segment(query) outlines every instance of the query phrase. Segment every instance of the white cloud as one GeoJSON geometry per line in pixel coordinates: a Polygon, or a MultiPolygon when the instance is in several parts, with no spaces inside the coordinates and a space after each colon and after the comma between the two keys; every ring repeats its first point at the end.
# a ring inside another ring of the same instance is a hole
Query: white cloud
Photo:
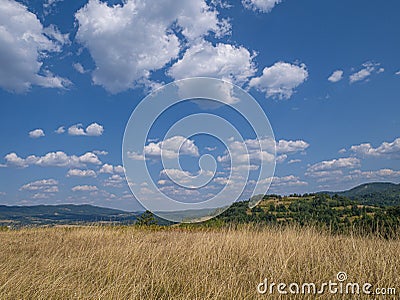
{"type": "Polygon", "coordinates": [[[334,83],[339,81],[342,80],[343,76],[343,72],[344,73],[342,70],[337,70],[333,72],[328,79],[328,81],[329,81],[334,83]]]}
{"type": "Polygon", "coordinates": [[[354,82],[363,80],[371,75],[371,71],[369,69],[365,68],[355,73],[350,76],[350,83],[354,83],[354,82]]]}
{"type": "Polygon", "coordinates": [[[70,169],[67,173],[66,177],[96,177],[97,175],[95,171],[93,170],[88,170],[74,169],[70,169]]]}
{"type": "Polygon", "coordinates": [[[396,158],[400,157],[400,138],[396,138],[393,142],[383,142],[380,146],[376,148],[372,147],[370,143],[364,143],[359,145],[355,145],[350,148],[350,151],[352,151],[357,154],[362,156],[373,157],[374,157],[396,158]]]}
{"type": "Polygon", "coordinates": [[[369,171],[353,170],[350,174],[345,177],[346,180],[378,180],[376,181],[383,180],[387,180],[400,177],[400,171],[396,171],[391,169],[378,169],[380,170],[369,171]]]}
{"type": "Polygon", "coordinates": [[[57,42],[58,42],[59,45],[67,45],[71,43],[71,42],[69,39],[69,35],[68,33],[64,34],[61,33],[55,25],[51,24],[43,30],[44,34],[48,37],[57,42]]]}
{"type": "Polygon", "coordinates": [[[101,168],[99,172],[100,173],[110,174],[119,173],[121,174],[124,173],[124,167],[120,165],[115,166],[108,164],[104,164],[101,168]]]}
{"type": "Polygon", "coordinates": [[[45,0],[43,4],[43,10],[45,15],[47,15],[53,12],[55,8],[58,3],[64,1],[62,0],[45,0]]]}
{"type": "Polygon", "coordinates": [[[306,170],[310,173],[322,171],[326,171],[344,168],[355,168],[360,166],[360,160],[357,158],[353,157],[349,157],[347,158],[340,158],[327,161],[322,161],[311,166],[306,170]]]}
{"type": "Polygon", "coordinates": [[[167,139],[156,143],[152,142],[145,146],[142,154],[134,152],[129,152],[128,155],[131,159],[137,160],[141,160],[145,158],[144,156],[147,156],[151,158],[160,158],[162,154],[162,156],[167,159],[175,158],[180,155],[188,155],[198,157],[199,155],[199,151],[193,140],[187,139],[182,136],[174,136],[167,139]]]}
{"type": "Polygon", "coordinates": [[[36,193],[30,198],[35,200],[38,199],[46,199],[50,198],[49,195],[50,194],[42,193],[36,193]]]}
{"type": "Polygon", "coordinates": [[[232,180],[230,178],[226,177],[215,177],[213,180],[213,182],[219,185],[225,185],[223,186],[230,184],[232,184],[232,180]]]}
{"type": "MultiPolygon", "coordinates": [[[[290,175],[281,177],[274,176],[272,181],[271,184],[271,188],[275,186],[275,187],[280,186],[303,186],[308,185],[308,183],[304,181],[300,180],[300,178],[296,176],[292,175],[290,175]]],[[[269,180],[271,179],[266,179],[269,180]]]]}
{"type": "Polygon", "coordinates": [[[303,151],[309,147],[308,143],[302,140],[284,140],[282,139],[276,142],[271,138],[260,138],[258,139],[249,139],[245,140],[245,144],[250,148],[257,148],[261,146],[266,149],[270,152],[274,152],[274,145],[277,154],[291,154],[303,151]]]}
{"type": "Polygon", "coordinates": [[[216,147],[207,147],[209,146],[205,147],[205,150],[212,152],[210,151],[214,151],[218,148],[216,147]]]}
{"type": "Polygon", "coordinates": [[[96,154],[95,154],[91,152],[88,152],[79,157],[79,162],[83,163],[84,164],[94,164],[98,165],[102,163],[101,162],[96,154]]]}
{"type": "Polygon", "coordinates": [[[108,155],[108,152],[104,150],[94,150],[93,153],[97,154],[95,155],[99,155],[103,156],[108,155]]]}
{"type": "Polygon", "coordinates": [[[288,164],[299,163],[302,161],[299,159],[292,159],[288,161],[288,164]]]}
{"type": "Polygon", "coordinates": [[[43,26],[35,14],[31,12],[22,4],[12,0],[3,0],[0,6],[0,50],[1,56],[0,60],[1,64],[0,73],[0,87],[13,92],[26,92],[33,85],[52,88],[64,88],[70,85],[70,81],[66,79],[52,74],[43,64],[43,60],[52,53],[60,52],[67,39],[65,35],[60,34],[56,27],[51,25],[47,28],[43,28],[43,26]]]}
{"type": "Polygon", "coordinates": [[[337,152],[341,154],[342,154],[347,152],[348,151],[344,148],[341,149],[337,152]]]}
{"type": "Polygon", "coordinates": [[[395,75],[400,75],[400,70],[396,72],[395,75]]]}
{"type": "Polygon", "coordinates": [[[334,170],[316,171],[310,171],[305,173],[305,175],[310,177],[317,178],[317,182],[325,182],[331,180],[339,181],[343,176],[344,173],[342,169],[338,169],[334,170]]]}
{"type": "Polygon", "coordinates": [[[49,152],[43,156],[39,156],[31,155],[25,158],[21,158],[15,153],[10,153],[5,156],[6,163],[10,166],[25,167],[31,166],[33,165],[45,167],[77,167],[88,164],[93,164],[97,165],[102,164],[98,157],[94,153],[88,152],[80,156],[74,155],[70,156],[65,153],[61,151],[55,152],[49,152]]]}
{"type": "Polygon", "coordinates": [[[32,138],[36,139],[37,138],[45,136],[45,134],[43,130],[41,129],[36,129],[29,132],[29,137],[32,138]]]}
{"type": "Polygon", "coordinates": [[[241,46],[237,47],[233,45],[219,43],[214,47],[209,41],[202,40],[188,49],[187,49],[182,58],[179,60],[169,69],[168,74],[176,80],[191,77],[201,76],[219,78],[241,85],[254,75],[256,71],[255,63],[253,62],[254,54],[253,55],[245,48],[241,46]]]}
{"type": "Polygon", "coordinates": [[[184,44],[171,28],[178,28],[183,36],[191,43],[200,38],[212,32],[218,37],[227,31],[227,22],[218,19],[218,12],[203,0],[182,1],[170,0],[150,1],[128,0],[121,5],[110,6],[106,3],[95,0],[91,0],[75,14],[78,25],[77,40],[87,48],[96,64],[96,69],[91,73],[94,84],[103,86],[106,90],[112,93],[117,93],[136,86],[150,80],[151,72],[165,67],[168,63],[177,58],[184,44]]]}
{"type": "Polygon", "coordinates": [[[37,192],[39,191],[42,193],[55,193],[59,191],[58,188],[58,181],[54,179],[42,179],[44,180],[40,180],[28,183],[24,185],[20,188],[20,191],[33,191],[37,192]]]}
{"type": "Polygon", "coordinates": [[[81,191],[85,192],[88,191],[96,191],[99,189],[95,186],[91,185],[77,185],[79,186],[74,186],[71,190],[74,192],[81,191]]]}
{"type": "Polygon", "coordinates": [[[100,136],[102,135],[104,130],[103,126],[96,123],[91,123],[86,129],[86,135],[91,136],[100,136]]]}
{"type": "Polygon", "coordinates": [[[68,128],[68,134],[74,136],[100,136],[102,135],[104,131],[104,127],[101,125],[97,123],[92,123],[84,129],[81,124],[75,124],[68,128]]]}
{"type": "Polygon", "coordinates": [[[250,140],[246,140],[244,144],[239,141],[235,141],[231,142],[228,146],[229,151],[225,151],[224,155],[216,157],[218,162],[227,163],[231,161],[231,156],[234,157],[237,163],[248,165],[248,162],[253,163],[258,163],[264,160],[269,162],[273,161],[274,157],[273,150],[273,143],[271,147],[266,149],[266,151],[263,151],[259,143],[264,141],[256,139],[254,140],[248,139],[250,140]]]}
{"type": "Polygon", "coordinates": [[[248,9],[255,11],[259,11],[265,13],[267,13],[271,11],[275,6],[276,5],[282,2],[282,0],[242,0],[242,3],[245,8],[248,9]]]}
{"type": "Polygon", "coordinates": [[[120,188],[124,186],[125,178],[117,174],[115,174],[111,176],[103,182],[103,185],[109,187],[120,188]]]}
{"type": "Polygon", "coordinates": [[[273,161],[275,150],[277,155],[275,158],[278,163],[287,159],[288,155],[303,151],[310,146],[308,143],[302,140],[298,140],[294,141],[290,140],[280,140],[276,142],[271,138],[250,139],[244,140],[244,144],[239,141],[233,141],[228,145],[231,152],[229,153],[226,151],[223,156],[218,156],[217,159],[220,162],[230,162],[230,155],[234,156],[238,162],[247,163],[247,161],[254,162],[258,162],[262,160],[269,161],[273,161]],[[247,152],[245,147],[245,146],[247,147],[247,152]]]}
{"type": "Polygon", "coordinates": [[[104,173],[113,174],[113,169],[114,169],[112,165],[108,164],[104,164],[101,168],[99,172],[100,173],[104,173]]]}
{"type": "Polygon", "coordinates": [[[76,71],[81,74],[83,74],[87,72],[82,65],[83,64],[78,63],[74,63],[73,66],[76,71]]]}
{"type": "Polygon", "coordinates": [[[161,169],[160,176],[162,176],[173,177],[179,179],[195,176],[188,171],[177,169],[163,169],[162,171],[161,169]]]}
{"type": "Polygon", "coordinates": [[[299,152],[303,151],[309,147],[308,143],[302,140],[298,140],[294,141],[290,140],[279,140],[276,145],[276,152],[279,153],[286,153],[284,154],[299,152]]]}
{"type": "MultiPolygon", "coordinates": [[[[236,96],[233,85],[227,81],[207,81],[200,84],[197,80],[193,81],[176,82],[176,86],[178,87],[178,92],[180,99],[186,99],[193,98],[194,95],[202,95],[202,98],[213,99],[217,99],[229,105],[236,103],[241,100],[236,96]]],[[[198,99],[196,100],[190,100],[200,106],[203,109],[214,109],[219,107],[223,105],[222,103],[208,100],[204,99],[198,99]]]]}
{"type": "MultiPolygon", "coordinates": [[[[198,199],[202,196],[198,190],[194,189],[188,189],[182,188],[178,186],[164,186],[159,188],[159,190],[166,194],[170,196],[179,196],[180,200],[191,199],[195,196],[199,198],[198,199]]],[[[152,191],[147,188],[143,188],[141,191],[142,194],[147,194],[152,191]]]]}
{"type": "Polygon", "coordinates": [[[308,79],[308,72],[306,68],[305,64],[296,65],[284,62],[276,62],[273,66],[264,68],[263,73],[260,77],[256,77],[251,79],[249,83],[249,87],[253,87],[266,94],[266,98],[270,97],[280,99],[289,99],[293,94],[298,86],[308,79]]]}
{"type": "Polygon", "coordinates": [[[201,187],[208,183],[214,176],[214,172],[205,170],[200,170],[196,172],[192,173],[181,169],[162,169],[160,172],[160,179],[158,182],[159,185],[165,185],[169,183],[171,184],[174,183],[183,186],[187,188],[194,188],[201,187]]]}
{"type": "Polygon", "coordinates": [[[376,69],[378,68],[380,64],[371,62],[367,62],[362,65],[362,69],[350,75],[349,79],[350,83],[353,83],[359,81],[367,80],[373,73],[377,73],[377,74],[381,73],[385,70],[382,68],[376,69]]]}
{"type": "Polygon", "coordinates": [[[63,134],[65,131],[65,130],[64,126],[60,126],[56,131],[55,129],[55,133],[59,134],[63,134]]]}
{"type": "Polygon", "coordinates": [[[145,156],[143,154],[132,151],[128,151],[127,154],[128,157],[133,160],[145,160],[145,156]]]}
{"type": "Polygon", "coordinates": [[[288,157],[287,154],[284,154],[276,156],[276,163],[283,163],[287,158],[288,157]]]}
{"type": "Polygon", "coordinates": [[[84,128],[82,128],[82,124],[75,124],[77,125],[72,125],[72,126],[68,128],[68,133],[69,135],[78,136],[82,136],[86,135],[84,128]]]}

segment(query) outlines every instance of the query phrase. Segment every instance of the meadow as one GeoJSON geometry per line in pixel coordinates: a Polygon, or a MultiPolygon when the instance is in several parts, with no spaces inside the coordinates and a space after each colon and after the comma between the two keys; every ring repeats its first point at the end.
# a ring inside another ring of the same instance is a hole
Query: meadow
{"type": "MultiPolygon", "coordinates": [[[[349,282],[369,283],[380,288],[397,287],[396,293],[400,292],[400,239],[385,239],[375,236],[333,235],[313,227],[262,227],[245,225],[228,228],[193,228],[149,226],[100,226],[28,228],[0,232],[0,299],[316,299],[374,299],[371,295],[354,296],[325,293],[318,295],[299,294],[279,295],[275,288],[274,294],[259,294],[256,286],[266,278],[271,282],[293,283],[337,281],[336,276],[338,272],[346,272],[349,282]]],[[[395,299],[399,296],[386,297],[375,295],[375,299],[395,299]]]]}

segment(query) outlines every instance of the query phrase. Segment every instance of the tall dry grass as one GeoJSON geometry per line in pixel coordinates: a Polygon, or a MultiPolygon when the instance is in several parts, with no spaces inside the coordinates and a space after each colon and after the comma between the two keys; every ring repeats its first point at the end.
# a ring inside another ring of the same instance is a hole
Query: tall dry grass
{"type": "MultiPolygon", "coordinates": [[[[397,287],[400,293],[400,241],[369,237],[333,236],[310,229],[287,228],[283,229],[254,228],[193,230],[176,228],[160,230],[151,230],[132,227],[80,227],[76,228],[45,228],[0,232],[0,299],[278,299],[280,295],[258,295],[256,286],[265,278],[275,282],[314,282],[319,283],[334,280],[339,271],[347,272],[349,282],[367,282],[382,287],[397,287]]],[[[352,299],[347,295],[332,295],[325,293],[317,299],[352,299]]],[[[279,299],[315,299],[315,296],[287,295],[279,299]]],[[[369,296],[356,298],[374,299],[369,296]]],[[[380,299],[393,299],[388,297],[380,299]]]]}

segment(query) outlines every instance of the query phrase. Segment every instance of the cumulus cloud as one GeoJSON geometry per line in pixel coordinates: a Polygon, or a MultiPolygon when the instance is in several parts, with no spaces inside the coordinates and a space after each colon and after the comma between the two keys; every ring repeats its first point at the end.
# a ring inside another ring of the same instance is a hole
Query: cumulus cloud
{"type": "Polygon", "coordinates": [[[349,150],[360,156],[373,157],[398,158],[400,157],[400,138],[396,138],[393,142],[383,142],[379,147],[375,148],[369,143],[365,143],[357,145],[352,146],[349,150]]]}
{"type": "Polygon", "coordinates": [[[300,163],[302,161],[299,159],[292,159],[288,161],[288,164],[300,163]]]}
{"type": "Polygon", "coordinates": [[[346,180],[373,180],[378,181],[383,180],[387,180],[400,177],[400,171],[396,171],[391,169],[378,169],[380,170],[368,171],[354,170],[350,172],[350,174],[346,176],[345,177],[346,180]]]}
{"type": "Polygon", "coordinates": [[[66,177],[96,177],[97,175],[95,171],[93,170],[88,170],[74,169],[70,169],[67,173],[66,177]]]}
{"type": "Polygon", "coordinates": [[[82,65],[83,64],[78,63],[74,63],[73,66],[73,67],[78,73],[82,74],[86,73],[86,71],[82,65]]]}
{"type": "Polygon", "coordinates": [[[276,62],[273,66],[264,68],[263,73],[260,77],[256,77],[251,79],[249,83],[249,87],[253,87],[266,94],[266,98],[289,99],[293,94],[298,86],[307,80],[308,76],[308,72],[305,64],[296,65],[284,62],[276,62]]]}
{"type": "Polygon", "coordinates": [[[267,13],[271,11],[275,6],[276,5],[282,2],[282,0],[242,0],[242,3],[245,8],[248,9],[255,11],[259,11],[265,13],[267,13]]]}
{"type": "Polygon", "coordinates": [[[275,160],[279,163],[287,159],[288,155],[303,151],[309,147],[308,143],[302,140],[284,140],[274,141],[272,138],[266,137],[265,138],[253,139],[248,139],[244,141],[244,145],[241,141],[233,141],[229,144],[230,154],[227,150],[222,156],[218,156],[217,159],[220,162],[229,162],[232,154],[236,158],[238,162],[246,163],[247,161],[256,162],[263,160],[272,161],[274,157],[274,151],[277,155],[275,160]]]}
{"type": "Polygon", "coordinates": [[[69,39],[69,35],[68,33],[64,34],[61,33],[55,25],[51,24],[48,27],[44,28],[44,30],[43,31],[46,36],[51,38],[54,41],[58,42],[59,45],[67,45],[71,43],[69,39]]]}
{"type": "Polygon", "coordinates": [[[94,153],[88,152],[80,156],[74,155],[70,156],[65,153],[61,151],[55,152],[49,152],[43,156],[39,156],[31,155],[25,158],[21,158],[15,153],[10,153],[5,156],[6,164],[9,166],[13,166],[25,168],[26,167],[35,165],[45,167],[75,167],[84,166],[87,164],[93,164],[97,165],[102,164],[98,157],[94,153]]]}
{"type": "Polygon", "coordinates": [[[97,123],[92,123],[84,129],[81,124],[75,124],[68,128],[68,134],[74,136],[100,136],[102,135],[104,131],[104,127],[101,125],[97,123]]]}
{"type": "Polygon", "coordinates": [[[33,85],[51,88],[64,88],[70,85],[70,80],[54,75],[45,68],[43,61],[52,53],[56,53],[61,51],[64,44],[68,42],[68,35],[64,35],[59,32],[55,26],[51,25],[45,29],[35,14],[29,11],[26,6],[18,2],[11,0],[3,0],[0,9],[0,50],[1,56],[0,60],[1,64],[0,73],[0,87],[13,92],[26,92],[33,85]]]}
{"type": "Polygon", "coordinates": [[[124,186],[125,178],[117,174],[115,174],[104,180],[103,185],[107,187],[109,187],[120,188],[124,186]]]}
{"type": "Polygon", "coordinates": [[[124,173],[124,167],[120,165],[115,166],[108,164],[104,164],[99,171],[99,173],[112,174],[116,173],[120,173],[120,174],[124,173]]]}
{"type": "Polygon", "coordinates": [[[179,97],[182,99],[188,99],[192,98],[196,96],[203,99],[190,100],[203,109],[214,109],[219,107],[223,105],[222,103],[214,101],[206,100],[209,99],[217,99],[224,103],[230,105],[236,103],[240,100],[236,95],[233,85],[227,81],[207,81],[209,80],[199,83],[199,81],[195,81],[175,82],[176,87],[177,85],[179,97]]]}
{"type": "Polygon", "coordinates": [[[97,154],[95,155],[99,155],[103,156],[108,155],[108,152],[104,150],[94,150],[93,153],[97,154]]]}
{"type": "Polygon", "coordinates": [[[78,186],[74,186],[71,190],[74,192],[89,192],[96,191],[99,189],[95,186],[91,185],[76,185],[78,186]]]}
{"type": "Polygon", "coordinates": [[[37,138],[45,136],[45,134],[43,130],[41,129],[36,129],[29,132],[29,137],[32,138],[36,139],[37,138]]]}
{"type": "Polygon", "coordinates": [[[128,155],[131,159],[137,160],[141,160],[146,157],[153,158],[160,158],[162,154],[162,157],[168,159],[175,158],[180,155],[188,155],[198,157],[199,155],[199,151],[193,140],[188,139],[182,136],[175,136],[156,143],[152,142],[145,146],[143,153],[129,152],[128,155]]]}
{"type": "Polygon", "coordinates": [[[294,140],[296,141],[290,140],[279,140],[276,145],[276,149],[277,153],[282,153],[286,154],[298,152],[301,152],[305,150],[309,147],[308,143],[302,140],[294,140]]]}
{"type": "Polygon", "coordinates": [[[22,186],[19,190],[22,191],[31,191],[45,193],[55,193],[59,191],[58,186],[58,181],[54,179],[42,179],[44,180],[40,180],[28,183],[22,186]]]}
{"type": "Polygon", "coordinates": [[[328,81],[329,81],[334,83],[339,81],[342,80],[343,76],[343,72],[344,73],[342,70],[337,70],[333,72],[328,79],[328,81]]]}
{"type": "Polygon", "coordinates": [[[279,186],[303,186],[308,185],[308,183],[304,181],[300,180],[300,178],[296,176],[292,175],[287,175],[289,176],[277,177],[279,176],[274,176],[271,183],[271,188],[279,186]]]}
{"type": "Polygon", "coordinates": [[[377,73],[378,74],[384,72],[384,68],[377,68],[381,65],[379,63],[367,62],[362,65],[362,69],[350,75],[349,79],[350,83],[355,83],[355,82],[367,80],[373,73],[377,73]]]}
{"type": "Polygon", "coordinates": [[[160,176],[161,180],[158,181],[158,184],[163,185],[174,182],[180,185],[184,185],[187,187],[197,187],[202,186],[211,180],[214,176],[214,172],[205,170],[201,170],[197,172],[193,173],[185,170],[179,169],[164,169],[160,171],[160,176]]]}
{"type": "Polygon", "coordinates": [[[58,3],[64,1],[62,0],[47,0],[43,2],[43,10],[45,15],[47,15],[53,12],[55,8],[58,3]]]}
{"type": "Polygon", "coordinates": [[[94,84],[103,86],[106,90],[112,93],[117,93],[149,81],[152,72],[164,67],[170,62],[178,57],[184,43],[173,29],[177,29],[190,44],[211,32],[218,36],[223,35],[228,30],[227,22],[219,19],[217,11],[203,0],[181,1],[172,0],[150,1],[128,0],[121,4],[110,6],[106,3],[96,0],[89,0],[89,2],[74,15],[79,25],[76,39],[88,49],[96,65],[95,70],[91,73],[94,84]]]}
{"type": "Polygon", "coordinates": [[[231,156],[234,157],[237,163],[246,165],[250,162],[251,163],[258,163],[265,160],[265,161],[272,162],[274,159],[274,150],[273,145],[265,150],[260,145],[260,141],[256,139],[254,140],[248,139],[250,140],[246,140],[244,144],[239,141],[232,141],[228,146],[229,152],[227,149],[223,155],[217,157],[217,161],[223,163],[229,163],[231,160],[231,156]]]}
{"type": "Polygon", "coordinates": [[[241,85],[254,75],[256,71],[255,63],[253,62],[254,54],[253,55],[245,48],[241,46],[237,47],[233,45],[220,43],[214,46],[209,42],[202,39],[199,43],[194,45],[187,49],[182,58],[179,60],[169,69],[168,74],[176,80],[191,77],[202,76],[220,78],[241,85]]]}
{"type": "Polygon", "coordinates": [[[96,123],[91,123],[86,129],[86,135],[91,136],[100,136],[102,135],[104,130],[103,126],[96,123]]]}
{"type": "Polygon", "coordinates": [[[353,157],[349,157],[347,158],[343,158],[335,159],[327,161],[322,161],[313,165],[312,165],[306,170],[310,173],[315,172],[326,171],[345,168],[355,168],[360,166],[360,160],[357,158],[353,157]]]}
{"type": "Polygon", "coordinates": [[[61,126],[56,129],[58,130],[55,130],[55,133],[58,134],[62,134],[66,131],[65,130],[64,126],[61,126]]]}

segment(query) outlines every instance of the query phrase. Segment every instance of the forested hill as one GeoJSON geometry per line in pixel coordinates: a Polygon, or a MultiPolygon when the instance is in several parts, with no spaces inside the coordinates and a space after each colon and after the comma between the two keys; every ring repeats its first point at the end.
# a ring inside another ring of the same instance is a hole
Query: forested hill
{"type": "Polygon", "coordinates": [[[335,195],[335,194],[349,198],[358,202],[361,204],[369,205],[386,206],[396,206],[400,205],[400,184],[396,184],[387,182],[374,182],[360,185],[346,191],[336,192],[320,192],[320,194],[327,194],[331,196],[335,195]]]}

